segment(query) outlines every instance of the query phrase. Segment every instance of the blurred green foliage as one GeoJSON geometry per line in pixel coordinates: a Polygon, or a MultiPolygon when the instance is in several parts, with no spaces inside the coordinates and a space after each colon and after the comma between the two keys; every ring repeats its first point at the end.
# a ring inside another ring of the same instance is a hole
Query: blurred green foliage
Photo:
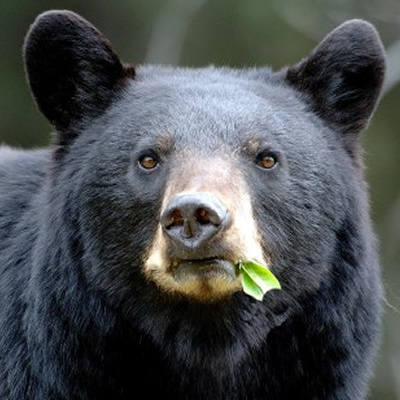
{"type": "MultiPolygon", "coordinates": [[[[268,65],[275,69],[295,63],[305,56],[321,38],[343,20],[356,17],[367,19],[376,25],[387,48],[400,39],[400,2],[396,0],[187,0],[116,0],[112,2],[104,0],[18,0],[10,1],[2,0],[0,7],[0,143],[29,148],[49,144],[51,128],[43,116],[36,110],[25,81],[21,49],[25,33],[37,14],[48,9],[71,9],[81,14],[99,28],[111,41],[123,60],[136,64],[151,62],[199,66],[208,64],[238,66],[268,65]]],[[[366,176],[370,185],[372,212],[380,242],[382,265],[387,301],[383,342],[370,400],[400,400],[400,270],[398,264],[400,256],[400,146],[399,121],[400,85],[396,84],[384,95],[371,125],[365,133],[366,176]]],[[[389,66],[400,68],[394,62],[389,66]]]]}

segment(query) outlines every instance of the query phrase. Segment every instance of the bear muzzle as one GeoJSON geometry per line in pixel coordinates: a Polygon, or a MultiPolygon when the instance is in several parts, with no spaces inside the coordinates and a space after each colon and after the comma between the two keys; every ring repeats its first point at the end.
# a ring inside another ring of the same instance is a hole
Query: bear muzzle
{"type": "Polygon", "coordinates": [[[199,192],[197,193],[184,193],[172,197],[161,214],[160,222],[164,233],[171,243],[171,252],[176,261],[172,263],[171,273],[177,282],[186,282],[191,279],[200,280],[222,279],[233,282],[237,276],[235,264],[223,258],[210,256],[210,249],[218,234],[222,234],[229,225],[231,220],[229,212],[218,198],[207,192],[199,192]]]}
{"type": "MultiPolygon", "coordinates": [[[[144,260],[144,272],[148,279],[153,282],[163,291],[175,295],[181,295],[203,301],[214,301],[231,295],[242,288],[238,270],[238,263],[242,260],[253,260],[268,266],[268,258],[264,255],[261,237],[258,233],[257,225],[254,218],[249,190],[241,174],[231,172],[238,170],[229,163],[220,159],[207,159],[207,161],[189,171],[175,173],[165,191],[160,211],[159,223],[152,242],[149,247],[144,260]],[[215,175],[217,170],[222,172],[215,175]]],[[[175,171],[182,171],[178,167],[175,171]]]]}

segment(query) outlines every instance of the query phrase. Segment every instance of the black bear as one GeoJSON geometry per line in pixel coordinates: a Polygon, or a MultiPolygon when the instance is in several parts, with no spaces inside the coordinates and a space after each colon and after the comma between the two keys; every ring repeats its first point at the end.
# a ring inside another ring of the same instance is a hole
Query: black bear
{"type": "Polygon", "coordinates": [[[105,38],[83,18],[69,11],[52,11],[40,15],[30,29],[23,48],[27,75],[37,106],[55,128],[51,149],[24,151],[3,147],[0,152],[0,392],[1,400],[139,399],[144,398],[180,399],[357,400],[365,398],[379,339],[382,293],[375,239],[370,222],[367,190],[364,179],[360,131],[366,127],[378,101],[385,70],[385,54],[376,30],[367,22],[356,20],[345,22],[326,37],[309,56],[293,67],[274,72],[267,68],[237,70],[212,67],[193,69],[146,66],[133,67],[122,63],[105,38]],[[269,291],[261,302],[243,293],[238,261],[250,259],[269,268],[280,281],[282,289],[269,291]]]}

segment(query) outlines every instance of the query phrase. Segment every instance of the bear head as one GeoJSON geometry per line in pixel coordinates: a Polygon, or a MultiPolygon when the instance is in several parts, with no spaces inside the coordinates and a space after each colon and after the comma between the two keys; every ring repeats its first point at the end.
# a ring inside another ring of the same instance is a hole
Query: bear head
{"type": "Polygon", "coordinates": [[[299,64],[274,73],[269,68],[235,69],[210,67],[197,69],[147,66],[133,67],[122,63],[102,34],[85,20],[69,11],[51,11],[39,16],[28,33],[24,48],[27,75],[37,105],[55,128],[51,179],[50,202],[57,203],[58,217],[71,227],[85,275],[115,303],[129,303],[138,296],[209,303],[243,296],[237,262],[250,259],[269,267],[282,282],[283,292],[267,295],[271,305],[298,302],[300,297],[317,290],[330,270],[343,226],[350,226],[368,212],[362,173],[360,132],[367,124],[378,100],[385,67],[383,48],[375,30],[369,23],[358,20],[348,21],[333,31],[299,64]]]}

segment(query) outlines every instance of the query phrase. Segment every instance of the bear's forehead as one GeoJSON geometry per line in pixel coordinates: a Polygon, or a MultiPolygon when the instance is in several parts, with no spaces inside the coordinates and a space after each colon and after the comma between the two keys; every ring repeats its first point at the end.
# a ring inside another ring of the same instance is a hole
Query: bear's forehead
{"type": "Polygon", "coordinates": [[[284,84],[278,84],[279,79],[273,79],[269,71],[257,74],[253,71],[224,69],[203,68],[199,69],[159,69],[163,72],[139,74],[130,87],[131,93],[142,102],[151,102],[166,106],[178,106],[181,113],[195,106],[197,111],[206,111],[210,113],[216,108],[220,113],[224,111],[231,114],[256,116],[260,113],[264,114],[270,111],[287,110],[290,102],[297,101],[293,90],[286,88],[284,84]]]}
{"type": "Polygon", "coordinates": [[[153,138],[165,132],[182,143],[188,140],[207,138],[221,139],[227,145],[231,142],[246,136],[262,138],[273,140],[279,135],[292,134],[294,130],[298,130],[300,134],[309,130],[304,104],[297,98],[296,94],[282,83],[271,82],[267,74],[264,80],[253,74],[246,75],[235,71],[225,75],[222,71],[190,70],[158,73],[154,73],[143,76],[139,75],[128,87],[122,100],[117,107],[118,113],[132,125],[137,134],[153,138]]]}

